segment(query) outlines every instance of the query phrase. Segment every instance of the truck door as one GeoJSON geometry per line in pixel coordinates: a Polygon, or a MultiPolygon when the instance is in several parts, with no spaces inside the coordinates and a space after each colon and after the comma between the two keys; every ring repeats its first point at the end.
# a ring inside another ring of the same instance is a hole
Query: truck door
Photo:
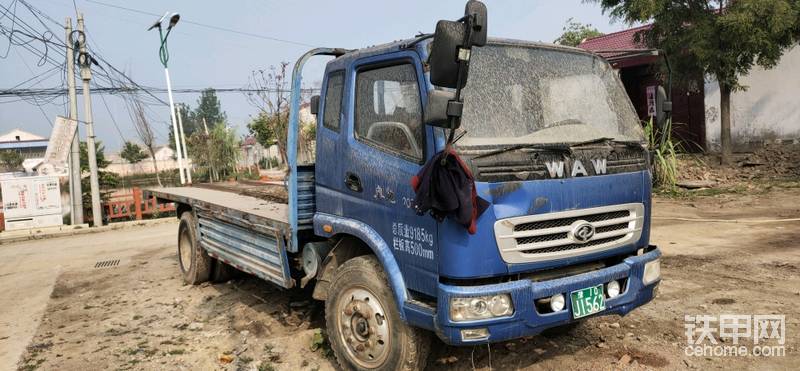
{"type": "Polygon", "coordinates": [[[348,102],[346,154],[342,167],[342,183],[345,187],[343,200],[345,215],[368,224],[383,237],[396,258],[409,289],[435,295],[438,281],[437,269],[436,224],[432,217],[416,215],[413,207],[414,193],[409,181],[432,154],[432,130],[422,123],[422,102],[425,94],[422,67],[414,52],[399,52],[388,55],[366,58],[355,63],[348,91],[354,99],[348,102]]]}
{"type": "Polygon", "coordinates": [[[335,195],[343,192],[344,186],[340,176],[342,171],[341,164],[337,159],[341,153],[342,141],[341,134],[343,130],[341,124],[345,77],[345,71],[341,69],[327,72],[321,93],[320,108],[318,116],[316,154],[316,164],[315,169],[317,201],[316,205],[318,211],[336,215],[343,215],[341,198],[335,195]]]}

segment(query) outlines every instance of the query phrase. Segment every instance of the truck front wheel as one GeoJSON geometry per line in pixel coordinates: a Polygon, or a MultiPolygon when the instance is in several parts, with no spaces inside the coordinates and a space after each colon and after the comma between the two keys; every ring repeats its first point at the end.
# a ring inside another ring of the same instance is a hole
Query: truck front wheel
{"type": "Polygon", "coordinates": [[[332,282],[325,309],[327,330],[332,348],[341,369],[370,370],[416,370],[424,368],[430,341],[429,335],[423,330],[413,328],[405,324],[400,317],[386,275],[377,259],[371,255],[356,257],[347,261],[338,268],[332,282]]]}
{"type": "Polygon", "coordinates": [[[185,283],[195,285],[208,281],[211,273],[211,258],[200,246],[197,240],[196,223],[196,219],[190,211],[186,211],[181,215],[178,234],[178,263],[180,267],[183,279],[185,283]]]}

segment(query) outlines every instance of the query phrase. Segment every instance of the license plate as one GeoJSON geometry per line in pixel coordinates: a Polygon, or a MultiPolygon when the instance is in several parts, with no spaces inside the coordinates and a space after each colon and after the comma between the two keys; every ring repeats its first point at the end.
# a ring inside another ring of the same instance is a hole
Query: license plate
{"type": "Polygon", "coordinates": [[[571,300],[573,315],[575,319],[587,316],[605,310],[605,306],[603,285],[596,286],[571,292],[571,300]]]}

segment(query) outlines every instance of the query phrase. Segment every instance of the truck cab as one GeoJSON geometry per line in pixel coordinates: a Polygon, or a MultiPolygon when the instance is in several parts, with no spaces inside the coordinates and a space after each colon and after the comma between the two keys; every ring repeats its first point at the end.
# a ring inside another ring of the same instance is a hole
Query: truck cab
{"type": "Polygon", "coordinates": [[[574,321],[568,295],[576,290],[603,284],[605,313],[623,314],[653,298],[654,282],[643,283],[644,264],[656,260],[660,253],[649,244],[651,181],[642,128],[615,71],[600,57],[579,49],[513,40],[491,39],[487,45],[473,49],[469,79],[464,89],[463,135],[453,148],[472,170],[478,195],[491,205],[478,219],[474,236],[450,218],[440,223],[415,211],[415,196],[410,181],[435,154],[445,149],[447,130],[424,124],[423,115],[429,92],[439,89],[430,83],[427,62],[431,41],[411,39],[347,53],[328,63],[320,97],[317,138],[315,234],[331,238],[345,234],[366,242],[383,264],[406,320],[435,332],[450,344],[505,340],[574,321]],[[554,310],[549,303],[558,294],[563,295],[560,310],[554,310]],[[610,298],[606,285],[616,281],[610,298]]]}

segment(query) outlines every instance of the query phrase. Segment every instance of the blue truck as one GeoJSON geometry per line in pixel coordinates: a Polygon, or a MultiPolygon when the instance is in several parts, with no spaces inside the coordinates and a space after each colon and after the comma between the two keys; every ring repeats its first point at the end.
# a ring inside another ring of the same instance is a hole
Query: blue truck
{"type": "Polygon", "coordinates": [[[652,180],[643,130],[616,72],[600,56],[574,48],[531,42],[486,38],[486,8],[478,1],[469,1],[463,19],[438,22],[435,33],[357,50],[318,48],[305,53],[294,66],[287,141],[287,202],[267,200],[243,193],[203,187],[162,188],[149,190],[156,198],[178,205],[178,260],[184,281],[192,285],[222,277],[231,266],[287,289],[313,288],[313,299],[325,301],[326,332],[340,366],[345,369],[424,369],[432,333],[449,345],[469,345],[505,341],[572,324],[592,316],[623,315],[653,299],[660,281],[659,249],[649,244],[652,180]],[[439,220],[418,213],[411,178],[436,154],[450,148],[471,170],[477,195],[489,204],[476,220],[474,235],[450,218],[439,220]],[[326,64],[320,95],[310,99],[317,123],[315,164],[299,164],[297,149],[298,127],[303,66],[313,56],[333,58],[326,64]]]}

